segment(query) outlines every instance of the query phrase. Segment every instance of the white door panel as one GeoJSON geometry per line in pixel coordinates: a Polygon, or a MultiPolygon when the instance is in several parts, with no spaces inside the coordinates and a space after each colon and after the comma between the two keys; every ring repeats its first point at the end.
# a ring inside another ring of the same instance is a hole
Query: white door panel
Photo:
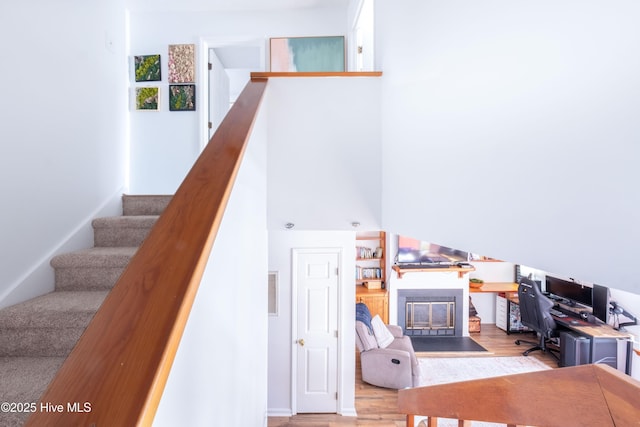
{"type": "Polygon", "coordinates": [[[337,346],[338,304],[338,274],[339,252],[302,252],[297,255],[296,270],[297,302],[297,336],[296,343],[297,373],[297,412],[337,412],[337,370],[338,350],[337,346]]]}

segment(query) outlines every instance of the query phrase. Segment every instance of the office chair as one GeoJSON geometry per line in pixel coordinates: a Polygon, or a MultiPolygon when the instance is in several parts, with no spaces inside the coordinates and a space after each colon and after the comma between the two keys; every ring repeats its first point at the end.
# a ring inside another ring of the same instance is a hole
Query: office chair
{"type": "Polygon", "coordinates": [[[522,353],[526,356],[533,351],[540,350],[544,353],[550,353],[557,361],[560,357],[554,352],[559,352],[559,348],[547,346],[552,337],[558,337],[557,327],[555,321],[550,313],[550,309],[554,306],[554,303],[542,293],[538,284],[532,280],[523,277],[519,282],[518,291],[521,323],[536,332],[539,337],[539,341],[537,342],[522,340],[516,340],[515,344],[527,343],[535,345],[522,353]]]}

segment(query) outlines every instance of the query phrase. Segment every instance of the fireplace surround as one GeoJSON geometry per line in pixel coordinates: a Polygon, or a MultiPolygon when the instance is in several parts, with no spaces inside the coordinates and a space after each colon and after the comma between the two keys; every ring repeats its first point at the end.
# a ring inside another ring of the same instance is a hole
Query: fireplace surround
{"type": "Polygon", "coordinates": [[[459,289],[399,289],[397,304],[398,325],[402,327],[404,334],[410,336],[444,336],[461,337],[463,321],[463,291],[459,289]]]}

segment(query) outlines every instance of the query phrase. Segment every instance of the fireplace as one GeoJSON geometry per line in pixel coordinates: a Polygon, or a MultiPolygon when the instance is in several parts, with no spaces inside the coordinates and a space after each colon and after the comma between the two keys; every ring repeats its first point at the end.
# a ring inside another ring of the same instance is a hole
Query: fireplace
{"type": "Polygon", "coordinates": [[[398,325],[402,327],[405,335],[412,336],[462,336],[463,310],[463,291],[458,289],[399,289],[398,294],[398,325]]]}

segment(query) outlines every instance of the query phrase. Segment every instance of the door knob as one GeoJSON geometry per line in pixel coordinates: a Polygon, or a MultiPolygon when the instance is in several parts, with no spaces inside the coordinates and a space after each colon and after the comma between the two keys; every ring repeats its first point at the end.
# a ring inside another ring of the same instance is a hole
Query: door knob
{"type": "Polygon", "coordinates": [[[305,342],[304,343],[304,339],[299,339],[297,342],[300,346],[304,346],[305,342]]]}

